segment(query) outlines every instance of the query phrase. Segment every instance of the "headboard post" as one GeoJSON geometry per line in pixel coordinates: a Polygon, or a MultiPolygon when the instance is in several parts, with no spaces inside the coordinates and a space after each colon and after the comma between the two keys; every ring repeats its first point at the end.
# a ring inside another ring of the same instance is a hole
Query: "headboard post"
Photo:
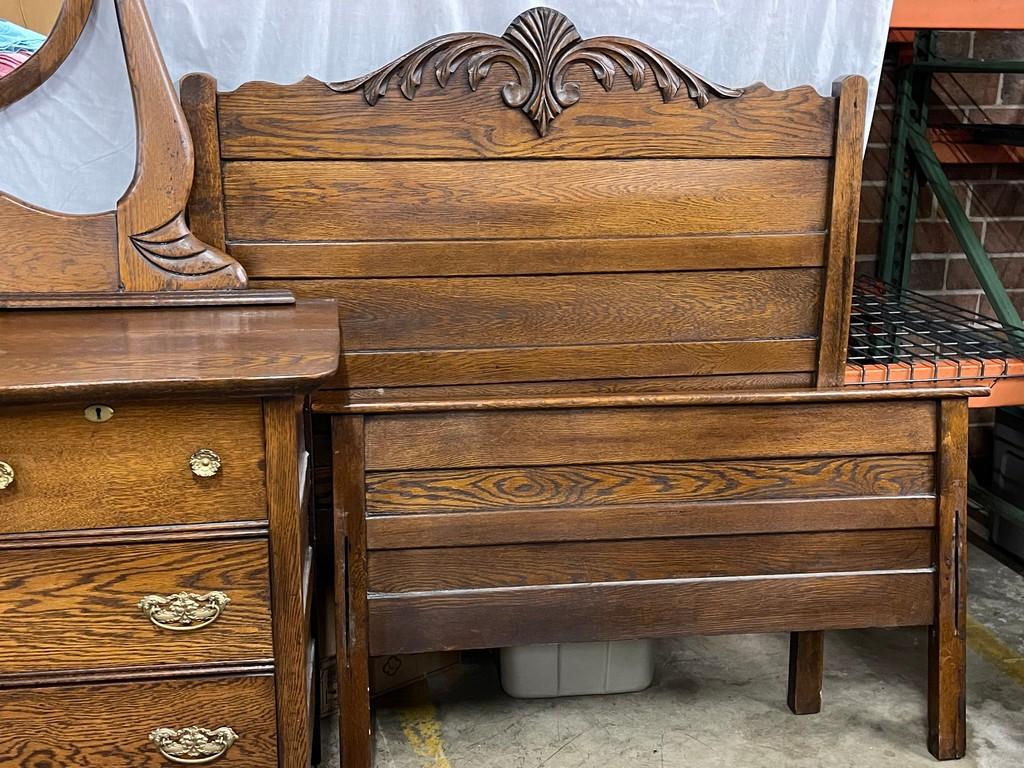
{"type": "Polygon", "coordinates": [[[818,367],[818,387],[842,386],[844,380],[855,264],[857,226],[861,185],[863,141],[867,92],[867,82],[862,76],[851,76],[835,82],[832,95],[838,99],[838,111],[826,261],[826,280],[824,292],[818,367]]]}
{"type": "Polygon", "coordinates": [[[225,249],[225,230],[219,134],[217,120],[217,83],[215,78],[207,74],[194,73],[185,76],[180,82],[180,95],[181,105],[193,137],[195,160],[195,172],[188,204],[188,220],[193,233],[202,240],[219,249],[225,249]]]}

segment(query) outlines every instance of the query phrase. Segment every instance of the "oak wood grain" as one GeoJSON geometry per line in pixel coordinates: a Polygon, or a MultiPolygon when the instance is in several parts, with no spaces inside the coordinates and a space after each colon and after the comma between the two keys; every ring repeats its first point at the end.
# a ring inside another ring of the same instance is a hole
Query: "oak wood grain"
{"type": "Polygon", "coordinates": [[[292,306],[234,306],[223,308],[132,309],[128,310],[0,312],[0,359],[17,360],[19,364],[0,366],[0,398],[5,402],[139,395],[164,395],[177,392],[235,394],[310,389],[336,369],[339,349],[337,314],[331,302],[304,301],[292,306]]]}
{"type": "Polygon", "coordinates": [[[391,240],[371,242],[231,242],[229,252],[241,262],[251,278],[329,278],[416,277],[512,275],[785,268],[823,266],[825,234],[818,233],[749,235],[743,234],[651,237],[587,238],[552,238],[525,240],[391,240]]]}
{"type": "Polygon", "coordinates": [[[11,533],[266,519],[263,428],[259,402],[181,402],[161,404],[109,401],[115,416],[109,421],[99,424],[86,421],[83,410],[89,403],[52,407],[10,408],[0,411],[0,458],[14,468],[15,482],[0,493],[0,534],[11,533]],[[222,458],[222,469],[215,477],[199,478],[192,473],[188,460],[200,447],[212,450],[222,458]]]}
{"type": "MultiPolygon", "coordinates": [[[[440,89],[431,77],[424,77],[417,99],[383,98],[371,109],[359,94],[336,94],[311,77],[289,86],[254,81],[220,95],[220,127],[225,159],[293,159],[316,158],[353,159],[548,157],[555,158],[828,156],[832,151],[835,102],[806,86],[776,93],[760,85],[745,90],[742,98],[712,102],[700,110],[685,101],[664,103],[651,80],[637,93],[624,77],[607,94],[589,72],[573,72],[581,90],[581,101],[554,121],[547,136],[540,140],[524,116],[504,106],[496,92],[474,92],[460,81],[440,89]]],[[[510,68],[497,61],[489,77],[496,82],[515,78],[510,68]]]]}
{"type": "MultiPolygon", "coordinates": [[[[416,403],[459,402],[469,398],[482,403],[502,397],[542,397],[568,394],[566,384],[559,382],[533,382],[472,385],[398,387],[342,390],[322,388],[313,393],[311,404],[314,412],[333,412],[341,409],[397,405],[403,407],[416,403]]],[[[748,391],[760,389],[785,389],[810,386],[812,379],[810,372],[764,374],[733,374],[708,376],[644,377],[625,379],[584,379],[572,381],[571,391],[575,397],[618,395],[641,396],[656,393],[663,394],[710,391],[748,391]]]]}
{"type": "Polygon", "coordinates": [[[267,545],[262,541],[80,547],[5,551],[0,566],[0,611],[7,629],[0,636],[0,674],[53,673],[143,665],[189,669],[207,662],[264,660],[272,656],[267,545]],[[166,596],[182,592],[206,593],[222,590],[231,600],[218,619],[200,630],[177,632],[155,627],[137,606],[141,599],[150,595],[166,596]]]}
{"type": "MultiPolygon", "coordinates": [[[[739,341],[645,342],[496,347],[403,351],[397,350],[344,352],[337,373],[323,382],[325,387],[380,387],[560,381],[566,382],[562,391],[573,390],[577,379],[706,375],[751,372],[755,374],[804,372],[813,370],[817,341],[811,337],[779,340],[756,339],[739,341]]],[[[467,402],[467,395],[456,393],[457,401],[442,397],[440,401],[467,402]]],[[[469,395],[468,401],[483,404],[485,400],[469,395]]],[[[558,326],[548,318],[547,326],[553,330],[558,326]]]]}
{"type": "Polygon", "coordinates": [[[901,456],[874,456],[804,459],[768,459],[752,461],[511,467],[439,471],[371,472],[366,476],[366,510],[368,515],[421,513],[516,508],[592,507],[645,504],[669,505],[674,502],[722,499],[803,498],[921,495],[934,494],[934,459],[928,454],[901,456]]]}
{"type": "Polygon", "coordinates": [[[659,582],[473,590],[372,596],[369,602],[370,650],[375,655],[410,653],[553,642],[633,639],[696,633],[705,634],[920,625],[929,622],[934,604],[934,574],[930,572],[880,572],[863,574],[810,575],[744,579],[700,579],[659,582]]]}
{"type": "Polygon", "coordinates": [[[263,403],[267,458],[267,496],[270,526],[270,546],[273,600],[273,641],[277,686],[278,749],[283,765],[307,766],[311,763],[313,725],[310,719],[310,681],[308,676],[311,629],[307,612],[307,554],[310,540],[307,510],[301,507],[300,451],[303,401],[300,397],[266,398],[263,403]]]}
{"type": "Polygon", "coordinates": [[[835,163],[833,174],[827,255],[828,263],[821,322],[821,346],[819,354],[818,386],[839,386],[844,382],[853,285],[863,157],[865,114],[868,95],[866,78],[852,75],[836,84],[833,91],[839,102],[835,163]]]}
{"type": "Polygon", "coordinates": [[[540,542],[601,540],[757,533],[931,527],[936,523],[936,502],[933,495],[914,497],[880,497],[738,501],[677,502],[672,504],[559,509],[515,509],[494,511],[375,516],[367,520],[367,539],[370,549],[393,549],[540,542]]]}
{"type": "Polygon", "coordinates": [[[928,745],[932,755],[941,760],[962,758],[966,751],[966,636],[967,482],[967,457],[968,413],[966,400],[954,400],[940,405],[939,429],[941,450],[937,457],[937,474],[939,489],[939,510],[936,536],[937,562],[935,610],[929,630],[928,657],[928,745]]]}
{"type": "Polygon", "coordinates": [[[673,461],[745,458],[877,455],[879,435],[885,435],[886,450],[895,454],[929,452],[935,449],[935,405],[928,402],[882,402],[870,403],[814,404],[763,406],[715,406],[684,408],[580,409],[510,412],[466,412],[455,415],[439,414],[380,415],[368,419],[366,430],[367,469],[374,470],[623,462],[673,461]],[[871,424],[872,430],[850,430],[852,424],[871,424]]]}
{"type": "Polygon", "coordinates": [[[637,539],[626,541],[566,542],[504,546],[453,547],[371,551],[368,560],[368,588],[371,593],[421,592],[446,590],[727,576],[740,576],[911,568],[926,568],[932,565],[933,533],[931,529],[779,534],[687,538],[637,539]]]}
{"type": "Polygon", "coordinates": [[[132,181],[117,203],[117,262],[121,291],[144,291],[244,288],[248,282],[244,270],[233,258],[195,237],[183,220],[194,173],[193,143],[174,85],[170,79],[143,0],[115,0],[123,49],[131,86],[136,125],[136,165],[132,181]]]}
{"type": "Polygon", "coordinates": [[[756,374],[659,378],[581,380],[568,383],[554,382],[507,383],[494,385],[396,387],[392,389],[320,390],[313,394],[313,410],[329,413],[405,413],[581,408],[716,405],[742,405],[814,402],[818,403],[837,402],[922,401],[966,397],[986,397],[989,387],[976,385],[936,386],[932,383],[845,387],[817,390],[804,384],[811,381],[807,373],[790,374],[756,374]]]}
{"type": "Polygon", "coordinates": [[[335,619],[338,666],[338,694],[341,748],[341,763],[344,768],[368,768],[372,767],[374,746],[370,700],[370,686],[367,584],[367,566],[365,500],[363,488],[365,469],[364,420],[362,416],[339,416],[331,419],[333,484],[334,488],[333,517],[335,619]]]}
{"type": "Polygon", "coordinates": [[[792,632],[790,638],[787,704],[794,715],[813,714],[820,712],[822,701],[822,685],[824,661],[824,631],[792,632]]]}
{"type": "Polygon", "coordinates": [[[428,162],[398,161],[385,163],[354,161],[230,162],[224,165],[224,190],[228,240],[338,240],[593,237],[700,234],[721,232],[782,233],[824,230],[830,164],[822,159],[788,160],[648,160],[428,162]]]}
{"type": "Polygon", "coordinates": [[[217,126],[217,103],[216,80],[208,75],[194,73],[185,76],[180,83],[179,94],[181,106],[193,138],[194,148],[194,175],[188,201],[188,219],[191,230],[201,240],[220,250],[225,249],[225,232],[219,138],[217,126]]]}
{"type": "Polygon", "coordinates": [[[23,234],[7,246],[9,254],[0,273],[0,293],[63,293],[79,291],[114,291],[118,284],[117,267],[115,258],[117,235],[114,213],[106,213],[72,216],[45,210],[0,193],[0,231],[23,234]]]}
{"type": "MultiPolygon", "coordinates": [[[[302,296],[337,300],[345,351],[445,349],[522,345],[534,347],[557,344],[635,343],[759,339],[813,338],[817,334],[821,273],[818,269],[788,269],[636,274],[305,281],[292,287],[302,296]]],[[[259,283],[270,288],[286,287],[283,282],[269,281],[259,283]]]]}
{"type": "Polygon", "coordinates": [[[225,678],[69,686],[40,689],[27,688],[4,691],[0,699],[0,717],[5,727],[0,730],[0,759],[10,768],[40,768],[44,766],[74,766],[78,768],[166,768],[170,764],[149,740],[150,733],[158,728],[204,727],[210,729],[230,726],[238,735],[238,740],[216,764],[228,768],[279,768],[275,736],[274,683],[270,675],[225,678]]]}

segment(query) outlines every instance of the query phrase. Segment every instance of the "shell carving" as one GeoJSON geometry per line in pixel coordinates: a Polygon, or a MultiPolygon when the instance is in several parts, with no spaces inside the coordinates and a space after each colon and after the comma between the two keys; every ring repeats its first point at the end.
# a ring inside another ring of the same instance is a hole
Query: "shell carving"
{"type": "Polygon", "coordinates": [[[424,69],[432,62],[434,77],[443,88],[464,63],[469,85],[475,92],[495,62],[505,63],[515,71],[517,80],[505,83],[500,92],[507,107],[521,109],[532,121],[541,137],[546,136],[553,121],[580,98],[579,84],[565,80],[570,65],[581,63],[587,65],[607,92],[613,87],[617,70],[624,71],[636,91],[642,87],[650,70],[665,102],[673,101],[683,90],[701,108],[708,104],[711,97],[734,98],[742,95],[742,91],[714,84],[665,55],[638,41],[617,37],[581,38],[572,22],[558,11],[548,8],[534,8],[519,15],[501,37],[482,33],[451,34],[436,38],[414,49],[401,58],[366,76],[327,85],[334,91],[345,93],[361,90],[365,101],[373,107],[395,82],[405,98],[412,101],[421,85],[424,69]]]}

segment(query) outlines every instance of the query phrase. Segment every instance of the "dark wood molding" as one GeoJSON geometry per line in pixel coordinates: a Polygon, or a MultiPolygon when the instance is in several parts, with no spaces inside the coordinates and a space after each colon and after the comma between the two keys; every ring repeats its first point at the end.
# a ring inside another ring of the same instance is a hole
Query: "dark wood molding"
{"type": "Polygon", "coordinates": [[[61,65],[75,46],[91,13],[94,0],[63,0],[62,8],[45,42],[31,57],[15,70],[0,79],[0,109],[17,101],[30,93],[44,83],[61,65]]]}
{"type": "Polygon", "coordinates": [[[712,97],[733,98],[740,96],[743,91],[714,84],[662,53],[641,42],[627,38],[606,36],[582,39],[573,23],[559,11],[544,6],[528,10],[516,17],[501,37],[483,33],[467,33],[444,35],[427,42],[379,70],[359,78],[327,85],[340,94],[360,90],[368,105],[374,106],[395,82],[406,99],[414,99],[427,64],[433,61],[433,73],[442,88],[464,63],[470,86],[474,91],[489,73],[492,65],[500,62],[512,68],[518,80],[505,83],[500,91],[505,106],[522,110],[533,122],[539,136],[545,136],[554,120],[566,109],[580,100],[580,85],[566,79],[569,68],[575,64],[587,65],[607,92],[613,88],[617,68],[621,68],[637,91],[643,86],[649,67],[665,102],[671,101],[684,92],[700,107],[707,105],[712,97]]]}

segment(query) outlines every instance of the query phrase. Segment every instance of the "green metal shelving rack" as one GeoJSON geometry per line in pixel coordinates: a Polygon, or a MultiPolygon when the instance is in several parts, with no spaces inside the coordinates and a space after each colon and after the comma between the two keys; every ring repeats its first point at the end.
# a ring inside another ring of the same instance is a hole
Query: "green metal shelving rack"
{"type": "MultiPolygon", "coordinates": [[[[946,60],[936,56],[936,40],[934,31],[920,31],[915,34],[912,59],[898,68],[896,76],[896,98],[877,275],[886,284],[901,292],[908,287],[919,191],[923,182],[929,184],[998,319],[1011,337],[1019,341],[1024,357],[1024,324],[981,241],[975,232],[927,136],[928,106],[933,77],[937,73],[1024,73],[1024,61],[946,60]]],[[[995,531],[1010,526],[1024,532],[1024,511],[982,487],[971,475],[971,497],[989,509],[995,531]]],[[[972,139],[978,143],[1024,145],[1024,126],[991,126],[970,124],[972,139]]],[[[1024,557],[1024,551],[1014,551],[1017,556],[1024,557]]]]}

